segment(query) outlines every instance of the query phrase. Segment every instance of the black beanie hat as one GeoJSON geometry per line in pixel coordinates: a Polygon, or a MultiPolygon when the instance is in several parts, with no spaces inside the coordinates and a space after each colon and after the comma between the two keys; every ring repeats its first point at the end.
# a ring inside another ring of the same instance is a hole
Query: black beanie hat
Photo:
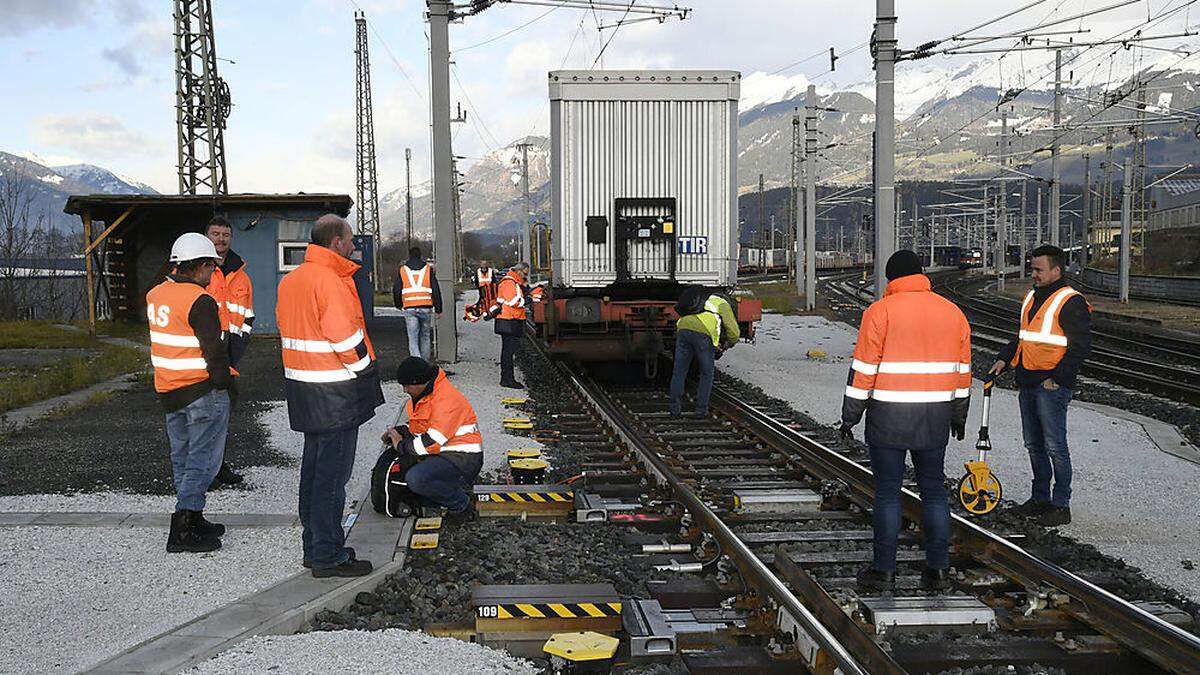
{"type": "Polygon", "coordinates": [[[896,252],[888,259],[885,270],[887,280],[891,281],[906,276],[918,274],[922,273],[921,261],[915,252],[907,249],[903,249],[896,252]]]}
{"type": "Polygon", "coordinates": [[[437,367],[420,357],[410,356],[400,363],[396,376],[398,382],[402,385],[411,385],[428,383],[436,377],[437,367]]]}

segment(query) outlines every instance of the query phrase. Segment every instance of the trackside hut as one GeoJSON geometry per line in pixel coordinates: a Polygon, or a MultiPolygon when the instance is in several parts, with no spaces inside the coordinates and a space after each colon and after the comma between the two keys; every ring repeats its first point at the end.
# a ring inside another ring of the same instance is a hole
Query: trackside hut
{"type": "MultiPolygon", "coordinates": [[[[321,214],[334,213],[346,217],[353,202],[346,194],[292,194],[170,195],[73,195],[68,199],[64,212],[81,217],[84,233],[89,316],[93,330],[96,318],[135,322],[145,322],[145,294],[168,273],[167,257],[173,240],[185,232],[200,232],[215,213],[226,217],[234,231],[233,249],[244,258],[254,287],[255,333],[276,333],[275,309],[278,281],[302,262],[314,222],[321,214]]],[[[370,302],[370,292],[363,302],[370,302]]]]}

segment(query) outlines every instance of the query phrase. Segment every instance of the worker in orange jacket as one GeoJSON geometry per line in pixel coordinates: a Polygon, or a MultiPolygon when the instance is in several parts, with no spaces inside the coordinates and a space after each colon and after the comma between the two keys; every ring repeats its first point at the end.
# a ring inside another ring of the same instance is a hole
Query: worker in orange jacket
{"type": "Polygon", "coordinates": [[[932,291],[929,279],[923,274],[919,258],[910,250],[900,250],[886,262],[886,294],[863,313],[842,407],[842,437],[849,440],[852,429],[866,412],[866,442],[869,446],[875,489],[873,516],[874,538],[873,562],[858,574],[859,585],[868,590],[891,590],[895,582],[897,540],[901,525],[900,493],[906,452],[911,453],[922,503],[922,531],[927,562],[920,581],[926,590],[941,590],[948,585],[949,504],[945,486],[944,453],[951,432],[959,441],[964,439],[971,383],[970,327],[959,307],[932,291]]]}
{"type": "Polygon", "coordinates": [[[315,222],[303,264],[283,277],[279,285],[276,317],[281,339],[285,391],[291,428],[305,435],[299,487],[299,513],[303,531],[304,562],[316,577],[369,575],[373,567],[368,560],[356,560],[352,550],[346,548],[342,520],[346,497],[345,487],[353,468],[359,426],[372,418],[383,400],[374,350],[366,330],[362,307],[352,276],[360,267],[349,259],[355,250],[351,229],[342,217],[328,213],[315,222]]]}
{"type": "MultiPolygon", "coordinates": [[[[217,214],[209,220],[204,233],[213,243],[218,256],[218,266],[213,272],[206,290],[217,302],[223,329],[227,331],[227,339],[230,366],[236,368],[248,345],[255,316],[253,310],[253,286],[245,262],[231,247],[232,237],[232,227],[228,220],[217,214]]],[[[222,484],[240,484],[244,477],[235,472],[226,459],[221,465],[211,487],[215,488],[222,484]]]]}
{"type": "Polygon", "coordinates": [[[155,388],[166,411],[166,429],[170,445],[176,500],[166,547],[168,552],[207,552],[219,549],[225,528],[204,518],[206,491],[222,462],[228,427],[232,393],[236,391],[216,301],[205,289],[219,258],[213,243],[199,233],[187,233],[176,239],[169,254],[174,272],[147,293],[146,304],[155,388]]]}
{"type": "Polygon", "coordinates": [[[482,440],[473,408],[464,395],[451,383],[442,369],[418,357],[409,357],[400,364],[396,378],[410,397],[404,408],[408,423],[388,430],[382,438],[401,452],[415,457],[419,461],[406,472],[404,479],[410,491],[419,496],[426,505],[447,508],[446,518],[455,523],[477,519],[472,488],[482,466],[483,455],[482,440]]]}
{"type": "Polygon", "coordinates": [[[478,295],[473,314],[481,315],[489,310],[494,303],[499,281],[498,271],[490,266],[489,260],[483,259],[472,273],[472,281],[478,291],[478,295]]]}
{"type": "Polygon", "coordinates": [[[514,368],[514,357],[519,348],[525,325],[527,300],[525,286],[529,269],[528,263],[518,262],[512,266],[499,284],[495,301],[484,316],[485,320],[495,320],[494,332],[502,337],[500,360],[501,377],[500,386],[509,388],[523,389],[524,385],[515,379],[514,368]]]}

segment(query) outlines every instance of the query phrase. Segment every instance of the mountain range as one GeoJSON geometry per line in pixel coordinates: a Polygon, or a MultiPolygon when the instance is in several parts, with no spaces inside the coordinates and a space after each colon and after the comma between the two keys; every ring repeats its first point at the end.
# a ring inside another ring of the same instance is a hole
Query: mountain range
{"type": "Polygon", "coordinates": [[[50,166],[47,161],[31,153],[13,154],[0,151],[0,181],[9,181],[20,175],[23,188],[29,192],[29,206],[32,219],[43,218],[44,222],[57,229],[78,230],[81,226],[77,217],[62,213],[66,200],[72,194],[158,194],[156,190],[145,184],[98,166],[83,163],[70,165],[50,166]]]}

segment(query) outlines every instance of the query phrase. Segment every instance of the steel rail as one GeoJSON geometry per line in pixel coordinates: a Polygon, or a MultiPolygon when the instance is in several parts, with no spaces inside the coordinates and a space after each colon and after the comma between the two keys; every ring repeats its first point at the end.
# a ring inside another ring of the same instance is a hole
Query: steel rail
{"type": "MultiPolygon", "coordinates": [[[[1107,591],[1058,566],[1040,559],[1005,539],[955,514],[951,514],[953,533],[971,555],[1031,589],[1050,587],[1066,594],[1070,599],[1061,609],[1115,639],[1133,652],[1171,672],[1194,673],[1200,670],[1200,638],[1160,619],[1107,591]]],[[[748,405],[719,386],[714,388],[711,404],[784,453],[799,455],[804,467],[819,477],[838,480],[846,485],[852,499],[865,507],[873,502],[873,476],[870,470],[748,405]]],[[[920,498],[909,489],[902,489],[902,508],[907,518],[920,522],[920,498]]]]}
{"type": "Polygon", "coordinates": [[[729,557],[757,588],[778,604],[780,610],[788,613],[795,622],[844,675],[868,675],[871,671],[864,667],[847,649],[787,587],[690,488],[675,476],[672,469],[633,427],[609,396],[590,378],[576,372],[561,362],[556,362],[556,368],[585,397],[630,449],[637,453],[650,474],[670,488],[675,497],[720,544],[722,553],[729,557]]]}

